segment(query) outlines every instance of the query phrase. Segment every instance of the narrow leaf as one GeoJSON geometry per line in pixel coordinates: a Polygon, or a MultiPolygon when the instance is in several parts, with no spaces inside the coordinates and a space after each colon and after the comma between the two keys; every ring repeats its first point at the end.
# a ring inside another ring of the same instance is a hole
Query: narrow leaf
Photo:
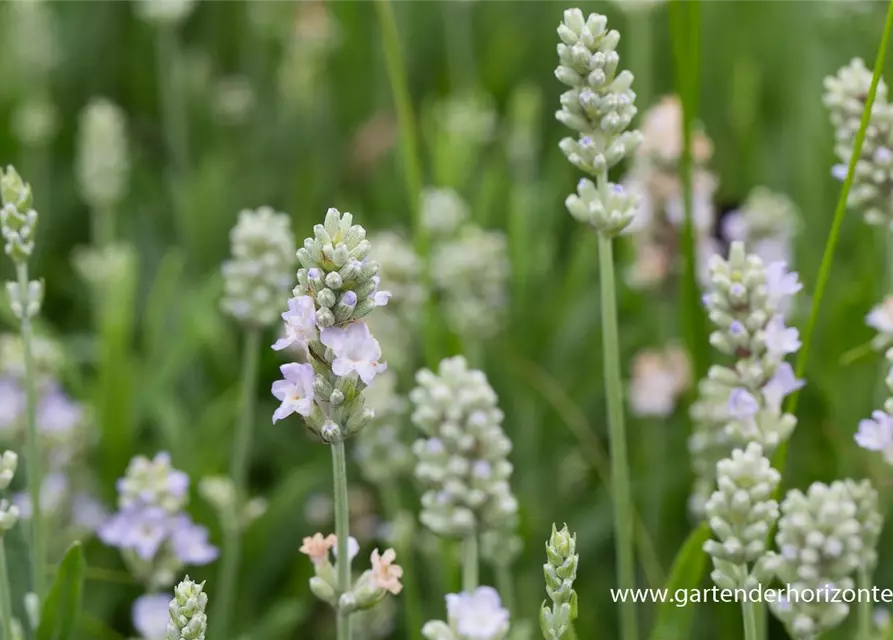
{"type": "Polygon", "coordinates": [[[650,640],[674,640],[690,637],[690,629],[694,607],[685,607],[669,600],[678,589],[692,590],[698,587],[703,577],[708,557],[702,547],[712,532],[706,523],[702,523],[699,527],[691,532],[675,558],[667,584],[665,601],[659,604],[655,625],[650,636],[650,640]]]}
{"type": "Polygon", "coordinates": [[[75,542],[70,546],[61,563],[41,612],[39,624],[35,636],[35,640],[68,640],[74,637],[78,617],[80,613],[83,585],[86,565],[80,542],[75,542]]]}

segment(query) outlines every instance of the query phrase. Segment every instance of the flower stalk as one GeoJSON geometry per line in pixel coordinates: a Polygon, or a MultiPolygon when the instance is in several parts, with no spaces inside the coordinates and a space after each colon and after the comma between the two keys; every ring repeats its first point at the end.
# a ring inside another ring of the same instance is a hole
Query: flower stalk
{"type": "MultiPolygon", "coordinates": [[[[330,445],[332,453],[335,527],[337,540],[338,561],[337,566],[337,584],[339,596],[348,593],[351,588],[350,557],[349,550],[349,506],[345,448],[343,438],[338,438],[330,445]]],[[[350,612],[339,606],[337,613],[337,640],[351,640],[351,627],[350,612]]]]}
{"type": "Polygon", "coordinates": [[[467,593],[471,593],[476,589],[479,584],[478,538],[476,534],[474,533],[464,539],[463,544],[462,579],[462,590],[467,593]]]}

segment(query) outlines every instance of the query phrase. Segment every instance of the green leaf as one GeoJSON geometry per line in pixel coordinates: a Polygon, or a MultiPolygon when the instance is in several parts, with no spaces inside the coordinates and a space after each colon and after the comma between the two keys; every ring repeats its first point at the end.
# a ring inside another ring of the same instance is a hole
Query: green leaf
{"type": "Polygon", "coordinates": [[[666,585],[667,600],[659,605],[656,622],[649,640],[675,640],[688,637],[694,607],[681,607],[668,600],[677,589],[696,589],[702,581],[708,555],[703,550],[704,543],[710,536],[711,532],[707,523],[702,523],[699,527],[691,532],[675,558],[669,579],[666,585]]]}
{"type": "Polygon", "coordinates": [[[77,620],[80,613],[82,594],[86,565],[80,542],[75,542],[70,546],[61,563],[41,612],[39,625],[35,636],[35,640],[67,640],[74,637],[77,620]]]}

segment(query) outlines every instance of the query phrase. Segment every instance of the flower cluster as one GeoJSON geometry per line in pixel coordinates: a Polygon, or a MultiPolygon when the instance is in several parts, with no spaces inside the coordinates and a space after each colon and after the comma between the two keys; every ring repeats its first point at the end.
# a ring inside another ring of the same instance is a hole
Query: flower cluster
{"type": "Polygon", "coordinates": [[[567,197],[566,204],[572,216],[595,227],[606,236],[614,236],[630,224],[638,204],[638,197],[620,186],[608,183],[607,171],[635,151],[643,136],[637,131],[626,131],[636,113],[635,94],[632,90],[633,75],[627,70],[617,73],[619,58],[616,48],[621,36],[616,30],[607,30],[607,17],[591,13],[587,20],[579,9],[566,10],[557,31],[561,42],[558,46],[559,65],[554,72],[558,80],[569,87],[561,96],[562,109],[556,113],[556,118],[577,133],[577,138],[567,137],[560,142],[560,148],[574,166],[597,178],[597,185],[586,179],[580,179],[576,195],[567,197]]]}
{"type": "MultiPolygon", "coordinates": [[[[887,464],[893,464],[893,397],[887,399],[882,410],[874,411],[870,419],[864,419],[860,421],[855,437],[857,444],[866,450],[880,452],[887,464]]],[[[889,389],[893,392],[893,368],[892,366],[885,380],[889,389]]],[[[893,353],[887,355],[893,356],[893,353]]]]}
{"type": "Polygon", "coordinates": [[[298,283],[282,317],[285,322],[285,335],[272,346],[277,350],[296,348],[307,361],[286,364],[281,367],[284,379],[273,384],[272,392],[282,403],[273,416],[274,423],[295,412],[304,417],[307,427],[322,441],[331,443],[354,435],[367,425],[375,413],[365,405],[363,390],[388,367],[382,360],[381,348],[363,318],[376,307],[386,305],[391,293],[379,289],[378,262],[368,258],[371,245],[362,226],[353,224],[351,214],[329,209],[324,224],[314,226],[315,238],[307,238],[296,254],[302,266],[297,273],[298,283]]]}
{"type": "Polygon", "coordinates": [[[637,353],[632,366],[632,379],[629,386],[629,400],[631,412],[638,416],[651,416],[666,417],[673,413],[677,400],[691,385],[690,363],[685,350],[677,346],[669,346],[661,350],[645,350],[637,353]]]}
{"type": "Polygon", "coordinates": [[[198,584],[191,580],[188,575],[174,589],[174,598],[170,601],[169,608],[170,619],[167,625],[167,640],[204,640],[207,628],[207,618],[205,611],[209,596],[203,591],[204,582],[198,584]]]}
{"type": "Polygon", "coordinates": [[[551,608],[544,601],[540,614],[541,629],[546,640],[561,640],[569,629],[577,615],[577,594],[573,587],[573,583],[576,577],[579,557],[576,551],[576,534],[570,534],[566,524],[559,532],[553,524],[550,540],[546,544],[547,562],[544,567],[547,594],[552,603],[551,608]]]}
{"type": "Polygon", "coordinates": [[[780,261],[792,264],[793,242],[800,225],[799,211],[793,201],[785,195],[776,193],[765,187],[756,187],[748,195],[742,206],[722,218],[722,237],[731,242],[740,241],[767,264],[780,261]]]}
{"type": "Polygon", "coordinates": [[[401,437],[401,427],[407,408],[406,399],[396,394],[397,376],[391,370],[378,375],[378,382],[367,390],[367,404],[375,413],[374,419],[358,436],[354,451],[361,472],[365,479],[376,484],[386,484],[401,477],[413,467],[414,459],[410,450],[401,437]]]}
{"type": "MultiPolygon", "coordinates": [[[[18,460],[17,455],[12,451],[4,451],[0,457],[0,491],[7,489],[13,480],[16,471],[18,460]]],[[[2,538],[2,534],[12,528],[17,522],[19,518],[19,508],[15,505],[10,503],[6,500],[0,500],[0,538],[2,538]]]]}
{"type": "MultiPolygon", "coordinates": [[[[370,556],[371,568],[362,573],[348,592],[339,594],[337,575],[337,537],[332,534],[324,536],[319,532],[310,537],[304,537],[300,551],[308,556],[314,567],[315,576],[310,580],[311,591],[319,598],[342,612],[350,613],[371,608],[380,602],[389,593],[396,595],[402,590],[401,580],[404,569],[395,563],[397,553],[392,549],[387,549],[382,555],[376,548],[370,556]],[[335,556],[336,563],[331,562],[331,556],[335,556]]],[[[351,563],[358,553],[359,545],[352,536],[348,543],[349,556],[346,562],[351,563]]]]}
{"type": "MultiPolygon", "coordinates": [[[[865,530],[859,519],[860,510],[854,498],[850,482],[836,481],[831,484],[813,483],[805,494],[798,490],[789,491],[782,503],[776,538],[779,553],[770,555],[766,565],[782,583],[787,584],[792,591],[799,592],[808,590],[814,593],[827,589],[851,589],[854,585],[851,575],[862,565],[864,548],[866,541],[865,530]]],[[[813,638],[840,624],[849,612],[849,605],[838,599],[825,597],[782,600],[770,605],[773,612],[785,625],[793,638],[800,639],[813,638]]]]}
{"type": "Polygon", "coordinates": [[[240,212],[238,224],[231,230],[232,258],[223,264],[225,291],[222,306],[225,311],[244,324],[262,327],[274,324],[280,314],[282,300],[292,282],[292,271],[294,263],[295,242],[291,229],[290,219],[285,213],[278,213],[269,207],[262,207],[256,210],[244,210],[240,212]]]}
{"type": "Polygon", "coordinates": [[[125,115],[119,107],[106,99],[94,99],[85,108],[80,116],[78,147],[78,154],[76,168],[79,185],[83,199],[91,207],[98,210],[105,210],[118,204],[126,191],[130,169],[125,115]]]}
{"type": "Polygon", "coordinates": [[[501,426],[504,415],[497,405],[497,397],[483,372],[469,369],[464,357],[459,356],[441,361],[437,374],[425,368],[416,374],[417,387],[409,395],[414,407],[411,420],[426,436],[412,444],[417,460],[415,475],[427,488],[422,498],[421,522],[438,535],[464,538],[492,529],[502,529],[512,526],[517,517],[518,505],[509,485],[513,465],[507,459],[512,446],[501,426]]]}
{"type": "Polygon", "coordinates": [[[689,410],[695,426],[689,444],[697,477],[692,507],[695,512],[703,510],[703,500],[711,493],[717,461],[728,456],[732,449],[753,442],[759,443],[768,454],[790,435],[796,424],[796,417],[781,410],[785,396],[803,386],[784,357],[800,349],[797,329],[786,327],[783,313],[790,299],[801,287],[796,274],[787,272],[785,263],[777,262],[766,266],[759,257],[745,253],[743,243],[732,243],[728,261],[714,255],[710,262],[711,290],[704,298],[710,320],[717,327],[710,337],[711,344],[724,354],[735,358],[734,366],[713,366],[699,386],[699,398],[689,410]]]}
{"type": "MultiPolygon", "coordinates": [[[[24,182],[13,167],[9,166],[4,173],[0,169],[0,234],[3,240],[5,253],[19,268],[26,265],[33,251],[38,214],[32,207],[32,194],[30,186],[24,182]]],[[[7,282],[6,288],[13,314],[20,320],[34,318],[39,312],[43,297],[43,284],[39,281],[24,282],[17,280],[7,282]]]]}
{"type": "MultiPolygon", "coordinates": [[[[893,106],[888,102],[887,87],[884,81],[880,80],[861,152],[856,164],[853,184],[848,196],[847,205],[862,212],[864,219],[868,224],[893,229],[893,141],[893,106]]],[[[832,175],[841,181],[845,178],[855,145],[855,141],[860,125],[872,79],[872,71],[867,68],[861,59],[856,58],[840,69],[836,75],[825,78],[825,93],[823,97],[835,135],[835,153],[841,163],[832,168],[832,175]]]]}
{"type": "Polygon", "coordinates": [[[159,453],[151,460],[140,455],[131,460],[124,477],[120,478],[117,485],[119,510],[98,529],[98,536],[105,544],[121,549],[125,560],[136,577],[151,589],[169,586],[183,565],[205,565],[216,559],[219,551],[208,542],[208,533],[205,528],[194,523],[184,510],[188,500],[189,479],[184,472],[172,468],[169,454],[159,453]]]}
{"type": "Polygon", "coordinates": [[[706,518],[719,541],[708,540],[703,549],[712,557],[715,568],[711,575],[718,586],[729,589],[754,587],[770,578],[765,566],[767,538],[779,515],[778,503],[772,498],[782,476],[763,455],[762,446],[752,442],[744,449],[735,449],[729,457],[717,463],[717,488],[705,505],[706,518]]]}
{"type": "Polygon", "coordinates": [[[883,351],[893,346],[893,296],[887,296],[882,303],[872,308],[866,317],[866,324],[877,331],[876,335],[872,340],[871,344],[874,349],[878,351],[883,351]]]}
{"type": "Polygon", "coordinates": [[[490,586],[480,586],[472,593],[446,594],[447,622],[437,620],[427,622],[422,629],[422,635],[428,640],[505,640],[509,631],[509,612],[503,607],[498,592],[490,586]]]}
{"type": "MultiPolygon", "coordinates": [[[[658,286],[664,282],[673,270],[680,240],[679,235],[685,221],[684,190],[679,178],[683,146],[682,129],[682,107],[678,96],[667,96],[644,114],[641,128],[642,140],[624,182],[626,190],[638,196],[638,205],[633,222],[627,229],[633,239],[635,261],[628,277],[630,284],[638,288],[649,288],[658,286]]],[[[714,234],[716,212],[712,199],[718,185],[717,177],[707,169],[713,152],[712,142],[702,130],[695,130],[692,137],[692,221],[700,275],[707,258],[718,251],[714,234]]]]}

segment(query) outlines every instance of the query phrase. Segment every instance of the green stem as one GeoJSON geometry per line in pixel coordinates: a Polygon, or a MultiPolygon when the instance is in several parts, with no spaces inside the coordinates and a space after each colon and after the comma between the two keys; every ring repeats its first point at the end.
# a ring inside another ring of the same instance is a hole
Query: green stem
{"type": "Polygon", "coordinates": [[[0,536],[0,624],[2,624],[2,638],[6,640],[12,640],[13,636],[13,624],[12,626],[13,613],[11,591],[5,549],[5,545],[2,534],[0,536]]]}
{"type": "MultiPolygon", "coordinates": [[[[605,388],[607,398],[612,474],[615,549],[618,580],[621,589],[633,589],[635,585],[635,566],[633,542],[633,504],[630,483],[624,417],[616,302],[612,239],[599,234],[599,254],[605,388]]],[[[623,640],[637,640],[638,636],[635,602],[630,601],[621,604],[621,627],[623,640]]],[[[599,176],[599,190],[607,190],[607,176],[603,174],[599,176]]]]}
{"type": "Polygon", "coordinates": [[[255,417],[255,403],[258,377],[261,331],[256,328],[249,328],[246,333],[243,350],[241,389],[241,418],[236,430],[230,465],[230,477],[233,483],[235,500],[232,509],[222,524],[224,537],[220,571],[219,596],[215,610],[214,620],[224,636],[229,632],[241,552],[241,531],[239,510],[247,499],[246,480],[251,451],[255,417]]]}
{"type": "Polygon", "coordinates": [[[462,591],[468,593],[472,593],[479,585],[478,539],[476,532],[463,540],[462,547],[462,591]]]}
{"type": "Polygon", "coordinates": [[[653,81],[652,12],[650,8],[643,8],[630,11],[630,23],[629,40],[631,44],[630,51],[630,66],[635,76],[636,104],[641,114],[652,102],[653,81]]]}
{"type": "MultiPolygon", "coordinates": [[[[339,439],[331,445],[333,468],[333,479],[335,514],[335,528],[337,539],[338,560],[337,564],[338,596],[347,592],[351,589],[351,576],[349,550],[349,505],[345,447],[343,439],[339,439]]],[[[337,613],[337,640],[351,640],[351,628],[350,614],[338,608],[337,613]]]]}
{"type": "MultiPolygon", "coordinates": [[[[31,541],[31,568],[33,590],[41,603],[45,593],[45,573],[46,551],[43,530],[43,522],[40,497],[43,478],[36,420],[36,373],[32,350],[33,333],[30,319],[24,312],[20,324],[24,355],[25,377],[27,404],[27,426],[26,459],[27,481],[32,507],[32,517],[30,521],[31,541]]],[[[17,267],[18,286],[22,292],[26,292],[29,284],[28,267],[26,263],[20,263],[17,267]]]]}
{"type": "Polygon", "coordinates": [[[742,604],[742,609],[744,632],[744,640],[759,640],[755,603],[748,601],[744,601],[742,604]]]}
{"type": "MultiPolygon", "coordinates": [[[[849,162],[848,169],[837,204],[819,270],[813,295],[811,310],[803,336],[802,346],[796,362],[795,373],[798,378],[802,378],[805,372],[809,352],[818,317],[820,307],[829,278],[835,250],[846,211],[848,196],[854,180],[855,169],[861,154],[875,99],[878,85],[882,75],[893,23],[893,1],[889,4],[882,37],[874,67],[872,81],[866,99],[859,130],[856,136],[852,155],[849,162]]],[[[784,441],[779,447],[773,459],[773,466],[783,471],[787,453],[788,442],[784,441]]],[[[795,414],[801,390],[796,390],[787,399],[784,412],[795,414]]],[[[775,493],[780,494],[781,483],[775,493]]]]}
{"type": "MultiPolygon", "coordinates": [[[[412,544],[404,544],[402,538],[396,541],[398,558],[404,571],[402,580],[403,586],[401,597],[404,616],[404,635],[413,640],[421,639],[421,629],[424,623],[421,597],[414,567],[415,558],[412,544]]],[[[379,487],[384,505],[386,516],[390,522],[395,523],[403,511],[399,490],[393,480],[387,480],[379,487]]]]}
{"type": "MultiPolygon", "coordinates": [[[[859,598],[858,609],[858,640],[871,640],[872,636],[873,620],[872,601],[868,598],[859,598]]],[[[870,591],[872,588],[871,573],[864,567],[860,567],[858,571],[858,584],[859,594],[863,593],[863,589],[870,591]]]]}
{"type": "Polygon", "coordinates": [[[517,614],[515,599],[515,586],[511,568],[509,565],[501,563],[496,566],[496,580],[497,586],[503,605],[513,617],[517,614]]]}
{"type": "Polygon", "coordinates": [[[106,247],[115,241],[115,209],[111,206],[105,206],[107,207],[95,208],[91,211],[91,227],[92,243],[97,247],[106,247]]]}

